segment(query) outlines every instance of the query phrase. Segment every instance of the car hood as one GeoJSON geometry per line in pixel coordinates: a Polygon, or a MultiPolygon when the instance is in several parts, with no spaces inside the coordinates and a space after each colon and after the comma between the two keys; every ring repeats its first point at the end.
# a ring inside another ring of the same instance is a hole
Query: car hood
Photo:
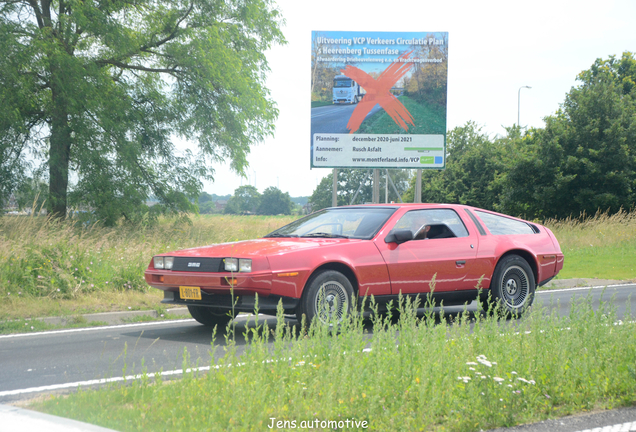
{"type": "Polygon", "coordinates": [[[304,250],[308,250],[324,246],[361,241],[356,239],[292,238],[264,238],[260,239],[218,244],[187,249],[161,254],[169,256],[208,257],[229,257],[248,258],[258,256],[269,256],[304,250]]]}

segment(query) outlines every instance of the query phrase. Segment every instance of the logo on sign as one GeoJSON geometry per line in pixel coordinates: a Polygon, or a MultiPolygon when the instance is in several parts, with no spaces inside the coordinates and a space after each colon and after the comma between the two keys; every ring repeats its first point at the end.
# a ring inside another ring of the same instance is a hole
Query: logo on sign
{"type": "Polygon", "coordinates": [[[200,267],[201,262],[189,262],[187,266],[190,267],[196,267],[196,268],[200,267]]]}

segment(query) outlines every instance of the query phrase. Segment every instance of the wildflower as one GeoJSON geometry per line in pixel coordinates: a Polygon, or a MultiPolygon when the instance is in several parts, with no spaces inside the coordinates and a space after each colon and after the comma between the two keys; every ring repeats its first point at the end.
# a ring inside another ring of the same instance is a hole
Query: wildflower
{"type": "Polygon", "coordinates": [[[478,364],[474,362],[467,362],[466,365],[472,366],[476,366],[478,364]]]}
{"type": "Polygon", "coordinates": [[[544,394],[544,396],[548,399],[550,399],[550,396],[548,394],[544,394]]]}
{"type": "Polygon", "coordinates": [[[471,367],[469,367],[469,370],[475,371],[475,368],[471,367]]]}
{"type": "Polygon", "coordinates": [[[75,268],[75,271],[79,270],[77,269],[79,268],[75,268]]]}
{"type": "Polygon", "coordinates": [[[32,325],[31,327],[32,331],[34,328],[32,325]]]}
{"type": "Polygon", "coordinates": [[[42,279],[44,277],[40,275],[37,276],[38,279],[42,279]]]}
{"type": "Polygon", "coordinates": [[[497,376],[493,377],[493,380],[500,383],[504,381],[504,379],[499,377],[495,377],[497,376]]]}
{"type": "Polygon", "coordinates": [[[164,314],[162,314],[159,316],[163,318],[164,316],[164,314]]]}
{"type": "Polygon", "coordinates": [[[57,292],[60,292],[60,289],[58,287],[57,292]]]}
{"type": "Polygon", "coordinates": [[[131,310],[131,307],[129,305],[128,309],[131,310]]]}
{"type": "Polygon", "coordinates": [[[91,284],[91,288],[95,287],[94,286],[94,284],[91,284]]]}

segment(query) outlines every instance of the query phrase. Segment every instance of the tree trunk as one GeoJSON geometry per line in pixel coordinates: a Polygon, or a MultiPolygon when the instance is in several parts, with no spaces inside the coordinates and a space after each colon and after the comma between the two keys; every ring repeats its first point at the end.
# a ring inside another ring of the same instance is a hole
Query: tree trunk
{"type": "Polygon", "coordinates": [[[53,66],[51,70],[52,106],[53,105],[51,124],[50,146],[49,151],[49,202],[47,208],[49,214],[57,218],[65,218],[67,210],[68,175],[70,159],[71,139],[71,132],[68,117],[68,109],[61,79],[65,72],[53,66]]]}

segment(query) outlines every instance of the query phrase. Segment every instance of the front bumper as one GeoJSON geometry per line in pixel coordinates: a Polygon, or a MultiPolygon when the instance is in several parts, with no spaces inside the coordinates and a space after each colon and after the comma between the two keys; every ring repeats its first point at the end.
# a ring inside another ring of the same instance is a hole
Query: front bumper
{"type": "Polygon", "coordinates": [[[203,291],[201,293],[202,300],[189,300],[181,299],[179,295],[179,291],[164,291],[164,298],[161,303],[184,305],[210,307],[220,311],[251,312],[259,311],[270,314],[276,314],[279,303],[281,303],[285,314],[289,314],[294,313],[300,299],[275,295],[270,295],[265,297],[247,294],[216,294],[203,291]]]}

